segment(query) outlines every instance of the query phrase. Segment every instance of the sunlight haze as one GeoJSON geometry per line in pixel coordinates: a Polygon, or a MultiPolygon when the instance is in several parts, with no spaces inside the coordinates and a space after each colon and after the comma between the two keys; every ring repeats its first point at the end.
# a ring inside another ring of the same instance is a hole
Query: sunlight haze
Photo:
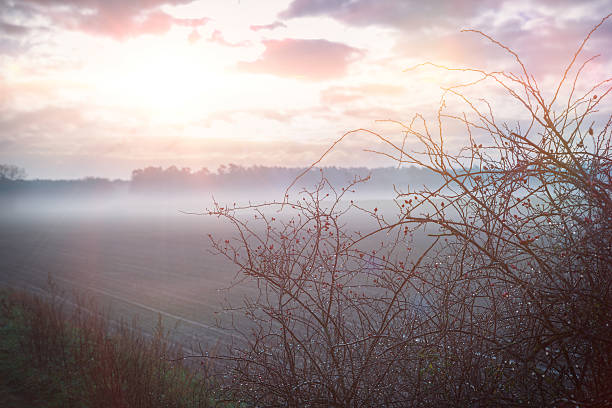
{"type": "MultiPolygon", "coordinates": [[[[344,132],[358,128],[384,129],[391,136],[401,135],[401,129],[375,122],[380,119],[407,121],[416,113],[430,114],[436,111],[443,86],[457,82],[459,76],[429,67],[406,72],[406,68],[428,61],[448,66],[517,70],[513,58],[476,34],[459,32],[467,28],[481,30],[518,51],[540,82],[558,81],[561,66],[569,60],[581,40],[611,5],[604,1],[435,2],[383,1],[254,1],[165,0],[112,2],[101,0],[0,0],[0,161],[26,168],[29,178],[76,178],[95,176],[127,179],[134,168],[153,165],[216,169],[221,164],[284,166],[309,166],[344,132]]],[[[389,165],[385,158],[362,150],[377,144],[370,136],[356,134],[337,148],[324,165],[389,165]]],[[[593,38],[586,50],[612,50],[609,22],[593,38]]],[[[585,75],[600,77],[612,69],[610,53],[602,55],[585,75]]]]}

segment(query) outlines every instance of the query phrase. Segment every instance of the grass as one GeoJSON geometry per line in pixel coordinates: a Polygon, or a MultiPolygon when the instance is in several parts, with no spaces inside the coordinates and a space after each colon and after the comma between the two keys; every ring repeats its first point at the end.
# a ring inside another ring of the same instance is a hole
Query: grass
{"type": "Polygon", "coordinates": [[[72,302],[58,295],[45,296],[16,291],[2,290],[0,294],[0,406],[20,408],[33,406],[42,407],[200,407],[219,406],[214,384],[206,379],[206,366],[187,366],[182,359],[181,348],[169,342],[160,320],[152,338],[145,337],[135,322],[114,324],[94,303],[78,297],[72,302]]]}

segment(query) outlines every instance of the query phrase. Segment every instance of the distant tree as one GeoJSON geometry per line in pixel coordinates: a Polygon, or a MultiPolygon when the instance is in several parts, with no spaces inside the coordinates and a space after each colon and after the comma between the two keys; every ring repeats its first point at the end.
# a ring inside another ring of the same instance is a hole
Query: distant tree
{"type": "Polygon", "coordinates": [[[349,192],[364,180],[358,179],[340,191],[323,176],[315,188],[295,194],[290,191],[283,201],[239,208],[217,205],[208,213],[226,219],[238,230],[233,239],[210,237],[215,250],[236,264],[245,280],[252,280],[260,291],[240,308],[253,326],[236,328],[244,337],[221,358],[231,366],[230,386],[234,393],[254,406],[403,406],[426,407],[467,406],[612,407],[612,115],[600,116],[611,90],[612,77],[593,83],[584,83],[580,77],[594,57],[577,63],[587,40],[610,16],[606,17],[586,36],[556,87],[545,93],[514,51],[479,32],[515,58],[519,72],[454,69],[427,64],[436,68],[480,77],[446,89],[433,128],[418,114],[409,123],[395,122],[404,134],[419,141],[422,148],[412,152],[383,134],[365,130],[390,147],[386,155],[399,165],[414,165],[427,169],[443,181],[438,187],[398,192],[394,214],[350,202],[349,192]],[[492,103],[469,91],[487,81],[497,85],[521,112],[514,123],[499,122],[492,103]],[[463,148],[453,151],[444,143],[444,129],[454,121],[466,129],[463,148]],[[367,215],[373,227],[360,231],[354,227],[355,214],[367,215]],[[420,243],[417,238],[424,231],[427,238],[420,243]]]}
{"type": "Polygon", "coordinates": [[[26,172],[24,169],[14,165],[4,164],[0,164],[0,180],[12,180],[10,181],[18,180],[22,180],[26,178],[26,172]]]}

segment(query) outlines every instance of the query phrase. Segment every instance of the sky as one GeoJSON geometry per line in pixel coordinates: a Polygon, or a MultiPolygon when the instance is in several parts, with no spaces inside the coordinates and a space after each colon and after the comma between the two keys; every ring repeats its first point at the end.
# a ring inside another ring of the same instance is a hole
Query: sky
{"type": "MultiPolygon", "coordinates": [[[[30,178],[71,179],[93,176],[128,179],[133,169],[149,166],[171,166],[215,169],[222,164],[302,167],[313,163],[340,136],[351,129],[370,128],[391,139],[402,137],[401,126],[379,120],[409,121],[416,112],[429,118],[438,110],[443,87],[465,80],[461,74],[428,67],[405,70],[428,61],[446,66],[515,71],[518,67],[512,56],[477,34],[460,30],[473,29],[482,31],[516,51],[544,90],[553,88],[584,36],[612,10],[611,0],[488,1],[484,0],[427,1],[391,0],[0,0],[0,163],[24,167],[30,178]]],[[[364,151],[382,148],[377,138],[360,131],[343,140],[321,164],[331,166],[389,166],[395,164],[382,155],[364,151]]],[[[584,73],[588,81],[605,80],[612,71],[612,21],[604,23],[584,49],[583,59],[601,54],[584,73]]],[[[449,146],[465,141],[465,133],[452,127],[444,130],[449,146]]],[[[498,112],[502,120],[517,120],[518,108],[500,103],[498,112]]],[[[502,100],[500,92],[484,84],[478,96],[502,100]]],[[[419,149],[415,140],[407,140],[407,147],[419,149]]]]}

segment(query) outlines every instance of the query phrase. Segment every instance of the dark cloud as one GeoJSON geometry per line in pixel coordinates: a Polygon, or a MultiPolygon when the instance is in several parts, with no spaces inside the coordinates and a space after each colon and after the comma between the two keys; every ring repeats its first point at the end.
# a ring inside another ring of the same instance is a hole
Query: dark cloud
{"type": "Polygon", "coordinates": [[[313,80],[325,80],[344,76],[350,63],[363,54],[360,50],[341,43],[333,42],[322,39],[286,39],[282,40],[268,40],[263,42],[266,48],[264,52],[259,59],[253,62],[243,62],[238,64],[239,69],[248,72],[270,74],[279,76],[313,80]]]}
{"type": "Polygon", "coordinates": [[[26,20],[34,18],[38,14],[32,9],[31,5],[29,5],[24,2],[16,2],[12,0],[0,0],[0,15],[5,22],[10,22],[14,19],[26,20]]]}
{"type": "Polygon", "coordinates": [[[415,1],[403,0],[294,0],[287,9],[280,13],[279,17],[285,19],[312,16],[329,16],[350,25],[360,26],[377,25],[391,26],[411,30],[425,26],[438,25],[449,19],[456,20],[471,16],[500,2],[492,0],[456,0],[451,2],[444,0],[415,1]]]}
{"type": "Polygon", "coordinates": [[[287,25],[280,21],[275,21],[275,22],[265,25],[251,25],[250,28],[252,31],[269,30],[273,30],[277,28],[285,28],[286,26],[287,25]]]}
{"type": "Polygon", "coordinates": [[[26,27],[19,25],[11,24],[4,22],[0,21],[0,33],[8,35],[18,36],[26,34],[31,30],[27,27],[26,27]]]}
{"type": "Polygon", "coordinates": [[[286,11],[281,12],[279,16],[283,18],[291,18],[326,14],[330,14],[349,6],[350,0],[293,0],[286,11]]]}
{"type": "Polygon", "coordinates": [[[23,24],[23,21],[31,17],[27,12],[27,9],[18,4],[9,3],[7,0],[0,0],[0,55],[18,55],[27,51],[31,48],[32,44],[30,40],[30,34],[36,29],[23,24]]]}
{"type": "Polygon", "coordinates": [[[121,39],[147,34],[159,34],[167,32],[174,25],[197,28],[210,21],[206,18],[176,18],[162,11],[160,7],[166,4],[177,5],[190,3],[195,0],[132,0],[128,1],[120,0],[24,0],[17,4],[6,2],[1,2],[2,8],[0,15],[11,15],[18,14],[31,19],[42,16],[50,18],[53,23],[65,28],[100,35],[121,39]]]}
{"type": "MultiPolygon", "coordinates": [[[[505,3],[497,0],[431,0],[427,1],[417,0],[293,0],[285,11],[280,12],[279,17],[285,19],[314,16],[328,16],[350,25],[358,26],[379,25],[390,26],[410,31],[424,27],[441,26],[461,26],[469,23],[469,19],[476,17],[486,12],[499,12],[505,3]]],[[[577,5],[576,0],[539,0],[539,1],[523,3],[520,7],[524,8],[526,17],[538,13],[536,6],[545,6],[549,9],[557,9],[556,16],[572,17],[569,8],[577,5]]],[[[596,21],[611,11],[608,3],[596,0],[582,0],[580,6],[593,12],[584,19],[591,21],[596,21]]]]}

